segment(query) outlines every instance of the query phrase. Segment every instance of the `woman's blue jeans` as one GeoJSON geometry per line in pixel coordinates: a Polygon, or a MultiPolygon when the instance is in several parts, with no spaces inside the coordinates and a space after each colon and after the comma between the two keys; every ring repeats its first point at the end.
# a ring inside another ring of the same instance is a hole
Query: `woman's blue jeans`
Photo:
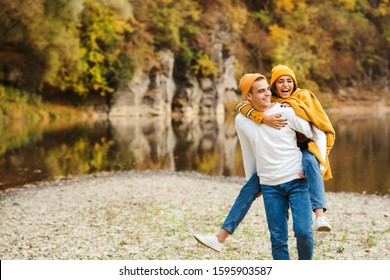
{"type": "Polygon", "coordinates": [[[290,258],[288,247],[288,230],[289,208],[291,208],[293,223],[294,236],[295,236],[299,260],[308,260],[312,259],[314,244],[314,239],[311,225],[312,223],[312,212],[309,191],[305,179],[297,179],[289,182],[274,186],[262,185],[262,192],[266,214],[268,226],[271,235],[272,253],[274,260],[289,260],[290,258]]]}
{"type": "Polygon", "coordinates": [[[323,208],[325,212],[326,210],[325,187],[320,168],[320,165],[316,158],[312,153],[306,149],[302,150],[302,163],[303,171],[305,175],[310,194],[311,202],[313,210],[323,208]]]}
{"type": "MultiPolygon", "coordinates": [[[[228,214],[221,228],[227,231],[231,234],[233,234],[235,230],[247,213],[256,197],[259,192],[261,192],[261,187],[259,179],[255,172],[242,188],[236,200],[228,214]]],[[[324,184],[320,170],[320,166],[315,156],[306,149],[302,151],[303,170],[305,175],[310,194],[311,201],[313,210],[320,208],[326,210],[325,191],[324,184]]]]}

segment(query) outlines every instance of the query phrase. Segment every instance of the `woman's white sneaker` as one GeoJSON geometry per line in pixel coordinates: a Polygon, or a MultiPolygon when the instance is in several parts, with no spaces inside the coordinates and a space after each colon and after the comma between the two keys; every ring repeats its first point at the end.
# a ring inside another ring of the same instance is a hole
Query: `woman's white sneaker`
{"type": "Polygon", "coordinates": [[[314,223],[314,227],[316,231],[324,232],[328,232],[331,231],[331,227],[327,220],[328,219],[324,216],[323,216],[316,218],[316,219],[314,223]]]}
{"type": "Polygon", "coordinates": [[[216,235],[207,235],[195,234],[194,237],[199,243],[205,246],[218,252],[220,252],[223,248],[224,245],[218,241],[218,239],[216,235]]]}

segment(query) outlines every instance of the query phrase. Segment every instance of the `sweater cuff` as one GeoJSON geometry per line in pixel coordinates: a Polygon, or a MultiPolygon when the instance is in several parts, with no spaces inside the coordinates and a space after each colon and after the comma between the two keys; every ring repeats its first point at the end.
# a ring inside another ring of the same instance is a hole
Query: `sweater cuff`
{"type": "Polygon", "coordinates": [[[264,119],[265,115],[255,110],[252,106],[249,101],[243,101],[245,102],[240,102],[236,107],[238,111],[246,117],[255,122],[259,124],[261,124],[262,120],[264,119]]]}

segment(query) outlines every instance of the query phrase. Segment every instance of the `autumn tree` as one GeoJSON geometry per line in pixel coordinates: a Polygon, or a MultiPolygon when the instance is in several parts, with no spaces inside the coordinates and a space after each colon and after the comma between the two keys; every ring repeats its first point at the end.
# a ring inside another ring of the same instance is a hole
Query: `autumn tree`
{"type": "Polygon", "coordinates": [[[82,8],[82,1],[76,0],[2,0],[0,3],[0,82],[31,91],[39,90],[46,83],[61,87],[62,80],[57,78],[59,74],[64,68],[77,72],[78,64],[78,59],[80,58],[79,39],[76,33],[76,29],[78,22],[78,16],[82,8]]]}

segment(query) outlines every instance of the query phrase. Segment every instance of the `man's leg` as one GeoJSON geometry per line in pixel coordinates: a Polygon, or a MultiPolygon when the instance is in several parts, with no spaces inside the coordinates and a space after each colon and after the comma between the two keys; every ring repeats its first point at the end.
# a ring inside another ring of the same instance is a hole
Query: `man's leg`
{"type": "Polygon", "coordinates": [[[312,213],[310,197],[308,189],[305,180],[295,180],[285,184],[288,185],[289,201],[293,218],[293,225],[294,235],[296,238],[297,242],[298,258],[301,260],[308,260],[312,259],[314,244],[314,239],[311,225],[312,223],[312,213]]]}
{"type": "Polygon", "coordinates": [[[194,238],[199,242],[204,245],[216,251],[221,251],[223,247],[223,244],[228,236],[234,232],[236,228],[245,216],[250,208],[252,203],[256,198],[261,190],[259,179],[256,172],[247,182],[243,187],[228,214],[222,226],[216,235],[207,235],[195,234],[194,238]]]}
{"type": "Polygon", "coordinates": [[[232,234],[243,219],[249,210],[253,202],[261,191],[261,187],[260,185],[259,178],[255,172],[250,179],[246,183],[242,188],[240,192],[228,214],[221,228],[226,231],[232,234]]]}
{"type": "Polygon", "coordinates": [[[272,255],[274,260],[289,260],[290,258],[288,247],[288,198],[284,189],[281,185],[271,186],[262,185],[262,192],[266,214],[269,231],[270,231],[272,248],[272,255]]]}

